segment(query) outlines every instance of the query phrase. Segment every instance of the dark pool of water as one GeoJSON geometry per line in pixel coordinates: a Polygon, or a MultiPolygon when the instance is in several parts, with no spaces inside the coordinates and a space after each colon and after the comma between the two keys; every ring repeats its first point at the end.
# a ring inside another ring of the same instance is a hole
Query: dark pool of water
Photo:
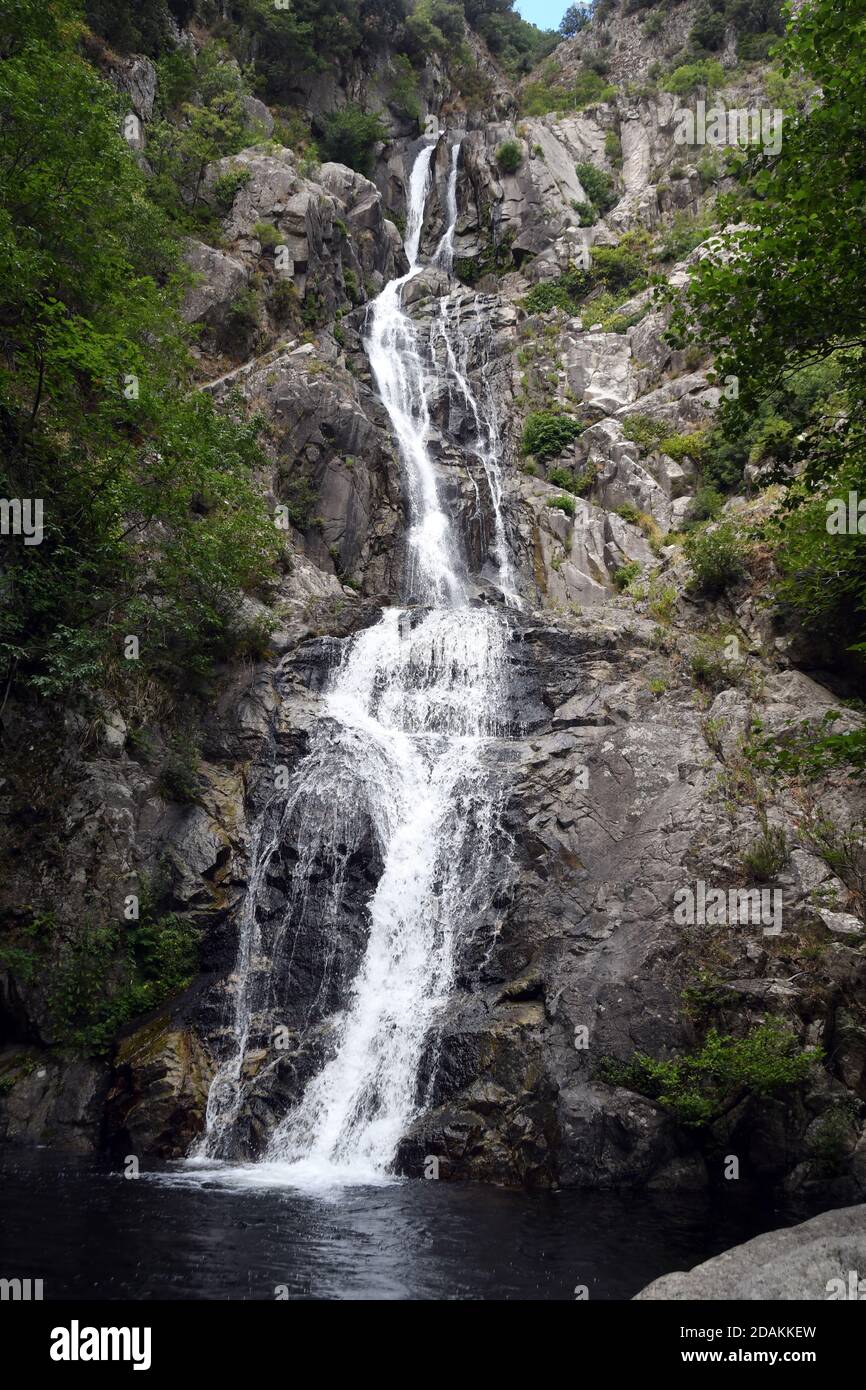
{"type": "Polygon", "coordinates": [[[45,1299],[274,1299],[280,1285],[295,1299],[573,1300],[577,1285],[585,1285],[592,1299],[627,1299],[659,1274],[688,1267],[758,1233],[794,1218],[779,1209],[757,1207],[728,1196],[682,1198],[569,1192],[526,1194],[477,1185],[418,1181],[313,1194],[285,1189],[230,1186],[166,1167],[151,1169],[132,1181],[98,1160],[66,1158],[43,1151],[0,1155],[0,1277],[43,1278],[45,1299]]]}

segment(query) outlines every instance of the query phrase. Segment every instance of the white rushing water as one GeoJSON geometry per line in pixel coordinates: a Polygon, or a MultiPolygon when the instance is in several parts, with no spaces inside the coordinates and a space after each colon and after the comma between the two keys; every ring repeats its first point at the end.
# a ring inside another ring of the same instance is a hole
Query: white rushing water
{"type": "MultiPolygon", "coordinates": [[[[199,1156],[230,1157],[233,1129],[244,1103],[244,1060],[256,1011],[262,1009],[262,946],[255,905],[274,853],[289,834],[298,851],[286,920],[303,904],[310,864],[325,853],[334,866],[331,906],[335,922],[348,858],[364,823],[372,825],[383,867],[367,909],[369,934],[359,969],[342,1012],[330,1018],[332,1047],[298,1103],[272,1130],[264,1159],[256,1168],[260,1179],[304,1184],[377,1181],[387,1174],[398,1143],[418,1108],[418,1072],[425,1047],[452,989],[457,952],[490,902],[499,878],[493,847],[501,792],[486,752],[501,729],[506,676],[506,622],[500,611],[470,604],[456,537],[440,499],[429,447],[432,344],[423,344],[401,301],[405,285],[421,272],[419,249],[434,143],[420,150],[411,172],[406,238],[409,271],[388,285],[371,307],[365,348],[400,452],[409,509],[407,589],[417,609],[386,609],[378,623],[350,640],[325,696],[323,716],[276,815],[266,813],[259,829],[236,966],[234,1047],[210,1089],[207,1128],[199,1156]]],[[[466,356],[454,339],[460,324],[439,322],[435,332],[445,338],[450,376],[471,412],[495,518],[494,554],[506,594],[513,584],[503,522],[497,437],[489,406],[479,406],[471,389],[466,356]]],[[[457,215],[456,189],[459,146],[453,146],[447,197],[448,225],[433,260],[449,267],[457,215]]]]}

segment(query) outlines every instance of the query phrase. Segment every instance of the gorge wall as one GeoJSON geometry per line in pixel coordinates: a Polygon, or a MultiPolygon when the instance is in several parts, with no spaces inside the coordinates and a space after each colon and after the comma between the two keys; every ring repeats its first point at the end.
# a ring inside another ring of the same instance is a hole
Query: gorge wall
{"type": "MultiPolygon", "coordinates": [[[[421,1177],[433,1155],[441,1177],[512,1184],[694,1188],[721,1181],[732,1154],[746,1183],[782,1187],[821,1205],[861,1198],[866,1190],[864,936],[858,872],[831,852],[821,825],[855,841],[865,806],[859,786],[838,770],[794,792],[748,761],[755,729],[784,745],[838,710],[837,733],[862,723],[842,702],[851,692],[766,602],[770,573],[760,554],[720,598],[695,595],[679,534],[700,488],[700,466],[687,447],[661,448],[710,424],[721,394],[709,361],[666,340],[669,310],[647,289],[609,281],[607,299],[567,302],[569,279],[598,248],[635,247],[676,290],[705,243],[673,232],[712,233],[711,201],[723,183],[674,138],[685,98],[652,86],[647,71],[686,36],[694,7],[667,10],[653,38],[614,6],[548,60],[567,77],[589,46],[607,51],[611,93],[569,114],[518,115],[520,92],[479,46],[494,94],[479,111],[434,63],[422,81],[421,136],[393,117],[369,178],[338,163],[311,164],[267,136],[209,167],[202,185],[222,228],[218,245],[192,240],[186,316],[200,327],[201,389],[262,415],[271,470],[261,481],[273,507],[288,509],[291,561],[269,602],[246,595],[242,615],[267,633],[245,661],[227,664],[202,728],[194,793],[174,800],[155,774],[171,732],[154,718],[149,757],[133,744],[123,713],[105,700],[99,719],[10,701],[3,715],[6,736],[23,751],[3,786],[9,829],[4,861],[3,910],[13,933],[54,912],[72,936],[90,919],[122,921],[125,896],[143,889],[202,930],[200,970],[188,990],[134,1022],[95,1059],[56,1046],[48,977],[7,964],[2,973],[2,1134],[7,1141],[176,1159],[203,1135],[210,1083],[231,1048],[237,953],[256,835],[279,766],[295,777],[323,717],[328,686],[351,638],[378,623],[382,607],[405,605],[423,623],[424,594],[405,589],[408,525],[404,470],[364,347],[371,301],[409,267],[400,231],[411,170],[424,143],[435,142],[417,273],[402,293],[432,375],[427,446],[436,466],[440,501],[466,558],[471,604],[498,612],[507,632],[505,705],[484,753],[505,789],[493,850],[503,874],[493,897],[462,905],[452,989],[422,1052],[414,1118],[397,1146],[396,1171],[421,1177]],[[824,1059],[797,1088],[769,1096],[744,1086],[723,1114],[697,1126],[626,1082],[635,1053],[662,1059],[698,1052],[710,1029],[745,1040],[770,1019],[781,1019],[802,1048],[821,1047],[824,1059]],[[677,923],[675,893],[698,883],[780,892],[784,926],[677,923]],[[579,417],[583,430],[526,463],[524,426],[532,416],[579,417]],[[611,205],[588,226],[584,165],[608,175],[611,205]],[[454,144],[458,144],[452,266],[434,254],[447,230],[454,144]],[[774,835],[786,852],[759,876],[746,852],[774,835]],[[517,602],[506,604],[497,549],[505,540],[517,602]],[[227,209],[217,202],[226,175],[244,174],[227,209]]],[[[239,1061],[245,1092],[232,1156],[253,1157],[323,1064],[367,945],[369,905],[383,866],[373,826],[334,827],[334,859],[315,851],[300,904],[291,893],[303,849],[303,818],[270,857],[254,906],[264,935],[292,928],[292,953],[263,963],[271,991],[239,1061]]],[[[148,58],[131,57],[117,76],[142,122],[145,161],[154,72],[148,58]]],[[[766,68],[754,64],[723,91],[730,105],[766,104],[766,68]]],[[[757,469],[723,514],[756,516],[767,503],[757,469]]],[[[355,77],[351,97],[376,93],[376,73],[355,77]]],[[[327,108],[335,92],[325,79],[306,99],[327,108]]],[[[734,70],[736,33],[719,54],[734,70]]]]}

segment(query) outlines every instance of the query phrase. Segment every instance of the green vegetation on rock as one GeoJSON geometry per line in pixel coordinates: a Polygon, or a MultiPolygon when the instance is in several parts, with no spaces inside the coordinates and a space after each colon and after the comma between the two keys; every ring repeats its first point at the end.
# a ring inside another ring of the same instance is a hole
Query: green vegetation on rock
{"type": "Polygon", "coordinates": [[[699,1051],[659,1061],[641,1052],[625,1064],[608,1059],[601,1067],[602,1079],[644,1095],[666,1108],[681,1125],[698,1128],[709,1125],[747,1098],[781,1096],[807,1081],[823,1055],[819,1049],[802,1049],[784,1021],[771,1016],[740,1039],[711,1029],[699,1051]]]}
{"type": "Polygon", "coordinates": [[[531,455],[540,460],[554,458],[579,436],[584,427],[583,423],[571,416],[557,411],[536,411],[528,416],[524,425],[521,443],[521,452],[525,455],[531,455]]]}

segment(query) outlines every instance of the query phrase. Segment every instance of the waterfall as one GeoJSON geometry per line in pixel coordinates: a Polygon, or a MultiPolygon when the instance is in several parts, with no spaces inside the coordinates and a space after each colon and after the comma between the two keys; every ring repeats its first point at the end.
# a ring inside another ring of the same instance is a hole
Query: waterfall
{"type": "Polygon", "coordinates": [[[458,214],[457,197],[457,185],[460,145],[459,141],[453,144],[451,152],[451,165],[447,187],[446,200],[446,210],[447,226],[434,255],[434,264],[437,264],[450,273],[453,265],[453,244],[458,214]]]}
{"type": "Polygon", "coordinates": [[[372,305],[366,350],[381,397],[386,408],[399,449],[407,485],[411,522],[408,538],[408,579],[410,596],[418,602],[456,606],[466,599],[458,568],[453,533],[439,501],[434,467],[428,449],[427,438],[430,427],[428,371],[422,357],[415,325],[402,306],[402,289],[423,270],[417,258],[433,145],[428,145],[421,151],[412,170],[406,240],[409,269],[405,275],[390,282],[372,305]]]}
{"type": "MultiPolygon", "coordinates": [[[[414,607],[385,609],[379,622],[349,640],[326,692],[322,716],[288,789],[273,796],[254,831],[255,849],[235,972],[234,1047],[212,1083],[200,1156],[223,1158],[235,1154],[234,1132],[246,1098],[245,1057],[265,1018],[279,1017],[265,960],[288,948],[289,924],[302,920],[312,864],[325,858],[334,867],[328,903],[334,929],[349,859],[364,825],[371,825],[383,867],[366,909],[368,933],[363,956],[343,1007],[326,1018],[327,1056],[298,1101],[271,1129],[261,1169],[291,1183],[380,1181],[388,1172],[399,1141],[419,1108],[419,1066],[452,989],[459,956],[504,879],[505,867],[497,855],[497,825],[502,789],[492,753],[493,741],[504,733],[508,628],[503,614],[487,605],[471,606],[457,538],[440,499],[429,446],[433,338],[424,344],[403,305],[403,288],[421,272],[419,249],[434,144],[424,144],[411,170],[406,235],[408,272],[385,287],[370,309],[366,351],[399,450],[409,511],[406,583],[414,607]],[[263,941],[257,908],[275,853],[288,842],[298,854],[282,925],[268,944],[263,941]]],[[[489,410],[473,398],[465,356],[454,343],[457,320],[436,330],[447,343],[448,370],[472,415],[496,519],[495,555],[505,592],[512,584],[501,509],[498,442],[489,410]]],[[[452,255],[459,146],[453,147],[447,204],[448,226],[434,258],[441,267],[452,255]]]]}
{"type": "Polygon", "coordinates": [[[498,572],[498,583],[509,606],[522,607],[522,601],[517,592],[504,518],[501,464],[502,446],[496,404],[487,371],[488,363],[482,359],[479,370],[482,387],[481,401],[470,386],[468,360],[470,345],[475,345],[476,351],[483,351],[486,324],[485,315],[490,306],[488,297],[475,294],[469,324],[463,324],[462,304],[447,296],[440,300],[439,313],[432,328],[432,346],[435,355],[437,340],[444,345],[445,366],[467,409],[474,424],[475,448],[483,468],[493,514],[493,534],[490,552],[498,572]]]}

